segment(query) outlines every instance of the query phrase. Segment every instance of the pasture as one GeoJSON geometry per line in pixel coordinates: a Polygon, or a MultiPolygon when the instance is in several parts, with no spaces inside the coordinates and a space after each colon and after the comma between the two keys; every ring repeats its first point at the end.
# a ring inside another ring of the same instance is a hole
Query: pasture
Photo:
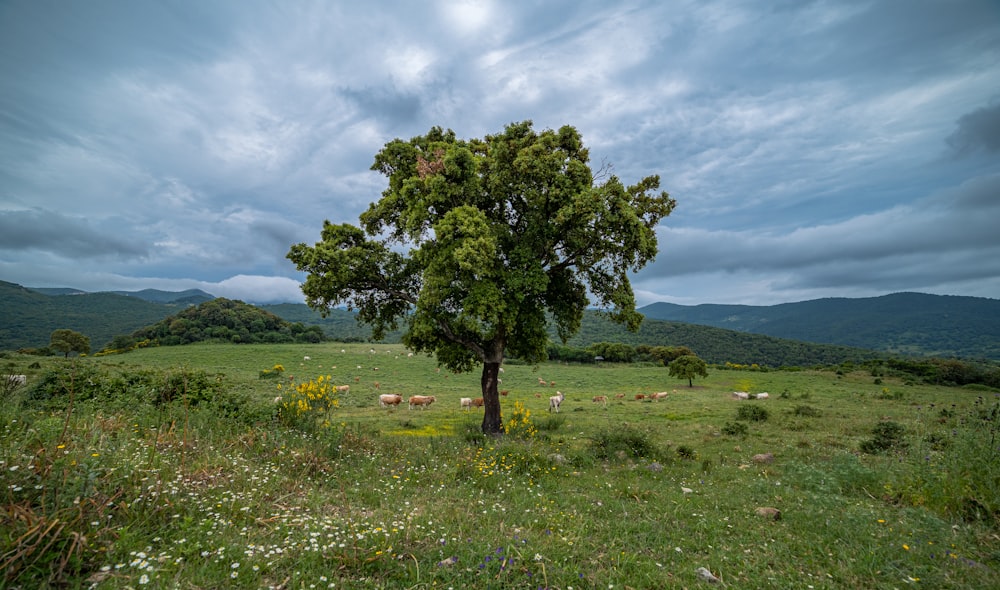
{"type": "Polygon", "coordinates": [[[494,440],[479,433],[482,409],[461,409],[459,399],[480,396],[479,374],[438,372],[433,359],[390,345],[328,343],[320,345],[195,345],[137,350],[123,355],[64,360],[10,355],[0,360],[4,372],[28,375],[28,385],[9,394],[0,407],[0,585],[7,587],[184,588],[692,588],[715,585],[733,588],[983,588],[1000,586],[1000,399],[994,391],[926,386],[865,372],[712,370],[692,388],[654,365],[505,364],[500,390],[507,437],[494,440]],[[409,395],[436,396],[426,409],[406,409],[409,395]],[[733,400],[732,391],[769,392],[767,400],[733,400]],[[380,408],[379,394],[402,394],[399,407],[380,408]],[[565,394],[559,413],[548,412],[549,395],[565,394]],[[709,570],[718,582],[701,579],[698,568],[709,570]],[[649,394],[665,391],[666,398],[651,402],[649,394]]]}

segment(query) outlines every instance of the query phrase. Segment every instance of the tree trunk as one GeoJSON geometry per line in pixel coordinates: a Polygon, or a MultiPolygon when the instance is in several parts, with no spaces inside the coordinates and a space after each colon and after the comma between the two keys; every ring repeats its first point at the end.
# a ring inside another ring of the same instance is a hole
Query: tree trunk
{"type": "Polygon", "coordinates": [[[483,433],[489,435],[499,435],[504,433],[498,389],[498,381],[500,365],[500,361],[484,361],[481,382],[481,386],[484,403],[484,415],[482,426],[483,433]]]}
{"type": "Polygon", "coordinates": [[[693,388],[693,378],[690,378],[689,376],[689,388],[693,388]]]}

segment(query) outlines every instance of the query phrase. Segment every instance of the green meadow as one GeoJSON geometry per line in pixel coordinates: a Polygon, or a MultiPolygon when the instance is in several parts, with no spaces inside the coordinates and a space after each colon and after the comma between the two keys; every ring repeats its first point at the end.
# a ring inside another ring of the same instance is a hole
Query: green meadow
{"type": "Polygon", "coordinates": [[[4,354],[2,372],[27,375],[27,385],[3,390],[0,420],[0,588],[633,588],[1000,588],[1000,396],[994,389],[929,386],[889,374],[844,370],[761,371],[713,368],[692,387],[653,364],[505,364],[500,387],[506,437],[484,439],[479,427],[483,410],[463,411],[459,399],[480,396],[479,374],[450,374],[426,356],[410,356],[402,346],[328,343],[317,345],[192,345],[134,350],[126,354],[69,359],[4,354]],[[427,409],[407,409],[405,397],[432,394],[437,401],[427,409]],[[380,393],[403,395],[399,408],[380,408],[380,393]],[[566,395],[559,413],[548,412],[548,398],[558,391],[566,395]],[[768,393],[768,399],[734,400],[732,392],[768,393]],[[666,390],[665,400],[635,399],[666,390]],[[695,573],[700,567],[712,572],[712,582],[695,573]]]}

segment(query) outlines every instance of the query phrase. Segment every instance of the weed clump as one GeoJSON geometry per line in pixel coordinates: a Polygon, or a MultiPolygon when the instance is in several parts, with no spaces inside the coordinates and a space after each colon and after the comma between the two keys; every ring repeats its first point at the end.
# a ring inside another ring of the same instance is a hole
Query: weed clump
{"type": "Polygon", "coordinates": [[[886,453],[893,450],[901,450],[907,448],[907,443],[904,439],[905,429],[901,424],[890,421],[885,421],[877,424],[872,431],[872,438],[862,442],[860,446],[861,451],[868,454],[875,454],[886,453]]]}
{"type": "Polygon", "coordinates": [[[809,417],[817,417],[821,416],[822,412],[818,409],[813,406],[807,405],[797,405],[793,411],[794,415],[798,416],[809,417]]]}
{"type": "Polygon", "coordinates": [[[764,408],[757,405],[743,405],[738,408],[736,416],[736,420],[741,421],[764,422],[769,418],[769,412],[764,408]]]}
{"type": "Polygon", "coordinates": [[[648,434],[630,427],[601,430],[590,439],[589,450],[592,455],[599,459],[609,459],[616,458],[621,454],[635,458],[654,458],[657,453],[655,446],[649,438],[648,434]]]}
{"type": "Polygon", "coordinates": [[[724,435],[731,436],[746,437],[749,432],[748,426],[741,422],[727,422],[723,427],[721,431],[724,435]]]}

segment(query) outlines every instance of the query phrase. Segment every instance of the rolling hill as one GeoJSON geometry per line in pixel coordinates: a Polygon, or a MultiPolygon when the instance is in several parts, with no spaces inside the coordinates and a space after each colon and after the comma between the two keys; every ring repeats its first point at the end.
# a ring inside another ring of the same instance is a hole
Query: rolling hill
{"type": "MultiPolygon", "coordinates": [[[[871,353],[1000,360],[1000,301],[980,298],[900,293],[869,299],[823,299],[770,306],[714,305],[683,306],[660,302],[639,309],[647,317],[638,333],[630,333],[593,312],[586,313],[582,330],[567,343],[582,348],[596,342],[688,346],[711,362],[808,365],[840,362],[845,359],[871,358],[871,353]]],[[[196,290],[177,292],[155,291],[88,293],[73,289],[31,289],[0,280],[0,350],[46,347],[52,330],[69,327],[90,337],[93,349],[101,348],[117,335],[131,334],[191,306],[214,298],[210,294],[196,290]]],[[[325,317],[303,304],[259,305],[288,322],[320,327],[328,338],[343,341],[367,341],[371,331],[355,322],[353,313],[336,308],[325,317]]],[[[387,338],[399,342],[398,331],[387,338]]]]}
{"type": "Polygon", "coordinates": [[[793,340],[870,349],[887,353],[1000,360],[1000,300],[972,297],[930,295],[917,293],[898,293],[874,298],[829,298],[767,306],[725,305],[706,304],[692,307],[660,302],[639,309],[647,318],[702,325],[793,340]]]}
{"type": "Polygon", "coordinates": [[[70,329],[82,333],[90,338],[92,350],[98,350],[117,335],[131,333],[143,327],[157,322],[189,305],[185,300],[190,294],[168,303],[156,303],[138,296],[117,294],[112,292],[88,293],[71,289],[59,289],[60,294],[50,295],[12,283],[0,281],[0,350],[14,350],[22,348],[41,348],[48,345],[51,333],[57,329],[70,329]]]}

